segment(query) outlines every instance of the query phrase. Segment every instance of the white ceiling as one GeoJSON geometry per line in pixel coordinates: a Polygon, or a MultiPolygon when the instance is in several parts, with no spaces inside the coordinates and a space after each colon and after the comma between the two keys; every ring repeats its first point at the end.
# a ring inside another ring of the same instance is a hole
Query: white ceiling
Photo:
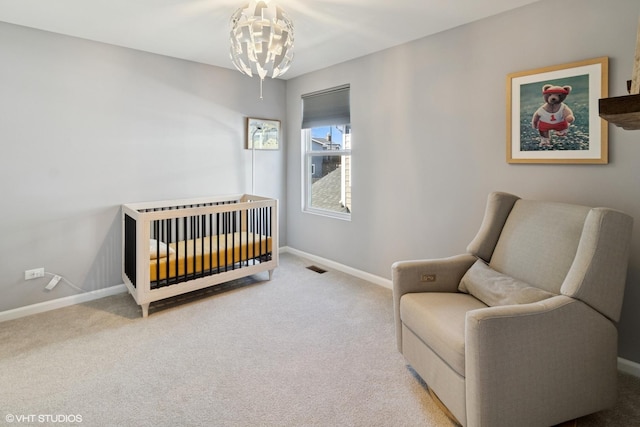
{"type": "MultiPolygon", "coordinates": [[[[229,58],[229,17],[249,0],[0,0],[0,21],[6,22],[149,52],[227,68],[234,68],[229,58]]],[[[294,62],[283,78],[287,79],[477,20],[532,3],[539,0],[272,0],[277,2],[289,15],[295,26],[294,62]]]]}

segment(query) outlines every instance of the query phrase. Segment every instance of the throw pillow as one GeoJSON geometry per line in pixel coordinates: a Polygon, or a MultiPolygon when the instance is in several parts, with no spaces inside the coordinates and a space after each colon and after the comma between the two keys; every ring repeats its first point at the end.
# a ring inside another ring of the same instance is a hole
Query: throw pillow
{"type": "Polygon", "coordinates": [[[167,244],[163,242],[159,242],[155,239],[150,239],[150,258],[151,260],[159,258],[166,257],[167,256],[167,252],[171,253],[175,253],[175,250],[167,245],[167,244]]]}
{"type": "Polygon", "coordinates": [[[479,259],[471,267],[466,273],[461,280],[458,289],[462,292],[469,293],[489,306],[495,306],[517,304],[523,304],[540,301],[547,298],[554,296],[554,294],[530,285],[526,283],[496,271],[479,259]]]}

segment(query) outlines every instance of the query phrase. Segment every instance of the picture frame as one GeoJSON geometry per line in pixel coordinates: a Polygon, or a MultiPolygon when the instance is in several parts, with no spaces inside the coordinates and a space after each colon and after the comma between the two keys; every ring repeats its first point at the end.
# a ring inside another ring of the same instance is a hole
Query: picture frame
{"type": "Polygon", "coordinates": [[[256,118],[248,118],[246,120],[246,148],[252,150],[278,150],[280,145],[280,121],[276,120],[256,118]]]}
{"type": "Polygon", "coordinates": [[[608,56],[507,74],[507,163],[565,163],[604,164],[608,163],[608,123],[599,117],[598,99],[608,97],[608,56]]]}

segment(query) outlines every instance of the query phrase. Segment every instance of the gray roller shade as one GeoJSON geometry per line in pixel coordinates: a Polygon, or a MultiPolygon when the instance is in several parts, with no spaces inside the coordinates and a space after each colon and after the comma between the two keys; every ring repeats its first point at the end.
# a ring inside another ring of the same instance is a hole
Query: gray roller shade
{"type": "Polygon", "coordinates": [[[342,125],[350,123],[350,86],[347,85],[303,95],[302,94],[303,106],[302,128],[307,129],[317,127],[333,125],[342,125]]]}

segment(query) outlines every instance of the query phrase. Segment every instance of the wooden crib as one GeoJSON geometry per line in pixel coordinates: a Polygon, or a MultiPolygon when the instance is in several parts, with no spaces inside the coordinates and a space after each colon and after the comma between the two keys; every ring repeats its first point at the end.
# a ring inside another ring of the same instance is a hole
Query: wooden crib
{"type": "Polygon", "coordinates": [[[143,317],[148,317],[149,303],[265,271],[269,271],[269,281],[278,262],[278,200],[246,194],[242,195],[128,204],[122,205],[123,237],[123,264],[122,277],[132,296],[142,308],[143,317]]]}

